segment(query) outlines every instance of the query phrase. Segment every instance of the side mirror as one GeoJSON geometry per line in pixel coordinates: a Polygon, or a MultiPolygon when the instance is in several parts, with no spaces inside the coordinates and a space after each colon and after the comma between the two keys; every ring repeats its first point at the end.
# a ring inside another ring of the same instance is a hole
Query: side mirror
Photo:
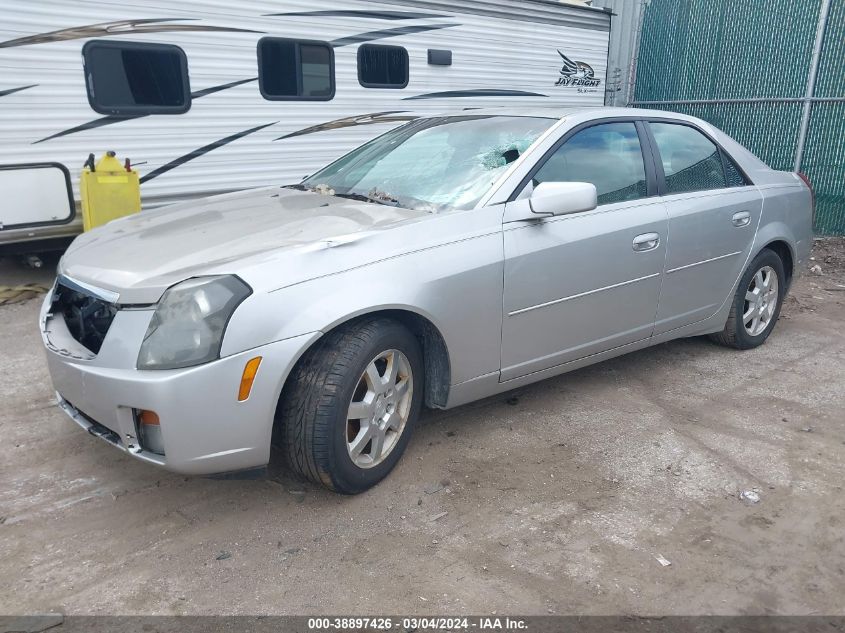
{"type": "Polygon", "coordinates": [[[535,187],[529,198],[530,206],[533,213],[540,215],[562,215],[592,210],[597,207],[597,192],[594,184],[583,182],[549,182],[541,183],[535,187]]]}

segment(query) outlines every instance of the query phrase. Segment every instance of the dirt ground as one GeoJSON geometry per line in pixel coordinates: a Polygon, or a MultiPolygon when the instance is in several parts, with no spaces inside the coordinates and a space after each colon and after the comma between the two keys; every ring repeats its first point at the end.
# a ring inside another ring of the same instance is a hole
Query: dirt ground
{"type": "MultiPolygon", "coordinates": [[[[38,299],[0,307],[0,605],[0,613],[133,614],[491,614],[845,614],[845,240],[816,241],[814,258],[822,273],[804,273],[785,304],[781,321],[764,347],[748,352],[727,351],[703,339],[682,339],[451,411],[427,413],[397,470],[374,490],[356,497],[342,497],[283,478],[276,481],[220,481],[172,475],[136,461],[83,432],[55,408],[36,325],[38,299]],[[739,498],[746,489],[758,493],[757,504],[739,498]]],[[[0,285],[28,277],[13,261],[0,264],[0,285]]]]}

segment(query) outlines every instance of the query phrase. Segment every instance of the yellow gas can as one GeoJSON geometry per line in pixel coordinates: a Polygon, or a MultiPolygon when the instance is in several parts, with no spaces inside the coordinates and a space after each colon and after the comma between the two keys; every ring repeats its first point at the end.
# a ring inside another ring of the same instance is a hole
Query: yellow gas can
{"type": "Polygon", "coordinates": [[[95,166],[92,153],[88,158],[81,174],[80,187],[84,230],[86,231],[120,217],[139,212],[141,207],[139,173],[131,168],[128,159],[124,165],[117,159],[114,152],[110,151],[101,157],[95,166]]]}

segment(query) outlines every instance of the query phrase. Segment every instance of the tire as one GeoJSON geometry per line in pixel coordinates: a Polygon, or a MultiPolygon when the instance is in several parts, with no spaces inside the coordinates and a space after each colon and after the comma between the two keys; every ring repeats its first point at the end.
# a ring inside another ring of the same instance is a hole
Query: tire
{"type": "Polygon", "coordinates": [[[763,249],[754,259],[748,267],[739,282],[724,330],[718,333],[709,335],[711,339],[720,344],[742,350],[751,349],[764,343],[773,330],[778,319],[787,287],[783,263],[779,256],[771,249],[763,249]],[[748,313],[752,303],[749,299],[758,287],[766,297],[763,306],[765,311],[770,311],[768,320],[756,323],[745,318],[748,313]],[[768,274],[774,275],[776,298],[771,291],[759,283],[761,279],[765,280],[768,274]]]}
{"type": "Polygon", "coordinates": [[[300,360],[283,391],[277,416],[277,434],[288,468],[297,475],[343,494],[358,494],[377,484],[392,470],[405,450],[421,407],[424,388],[424,369],[420,344],[414,335],[401,324],[387,317],[356,321],[328,334],[300,360]],[[348,416],[366,411],[366,416],[356,420],[348,416]],[[391,372],[394,367],[396,376],[391,388],[391,372]]]}

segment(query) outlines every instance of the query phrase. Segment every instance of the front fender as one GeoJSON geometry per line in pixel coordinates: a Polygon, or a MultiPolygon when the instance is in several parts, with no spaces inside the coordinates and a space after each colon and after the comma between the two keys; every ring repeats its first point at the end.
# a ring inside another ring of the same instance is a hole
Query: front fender
{"type": "Polygon", "coordinates": [[[503,269],[501,236],[494,233],[411,253],[268,292],[253,294],[239,306],[228,325],[221,354],[225,356],[274,341],[315,332],[326,332],[353,318],[383,310],[403,310],[424,317],[437,328],[445,342],[451,362],[451,379],[453,384],[499,370],[503,269]]]}

